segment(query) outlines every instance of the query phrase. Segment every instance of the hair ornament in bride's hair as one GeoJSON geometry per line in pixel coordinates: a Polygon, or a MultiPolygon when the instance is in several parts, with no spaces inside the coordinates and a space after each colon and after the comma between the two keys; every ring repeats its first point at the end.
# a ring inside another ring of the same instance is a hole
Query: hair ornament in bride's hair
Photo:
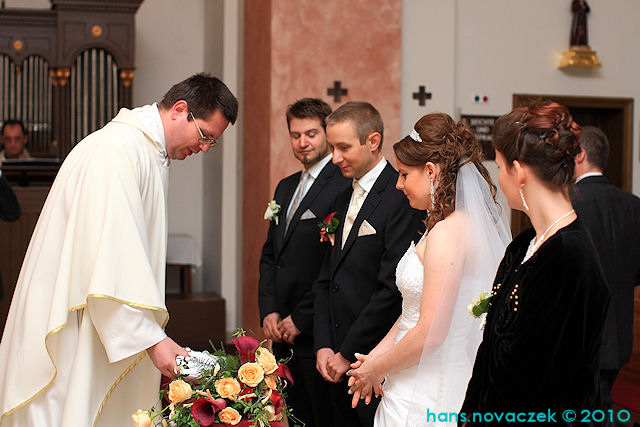
{"type": "Polygon", "coordinates": [[[418,132],[414,129],[413,129],[409,135],[409,137],[413,140],[417,142],[423,142],[418,132]]]}

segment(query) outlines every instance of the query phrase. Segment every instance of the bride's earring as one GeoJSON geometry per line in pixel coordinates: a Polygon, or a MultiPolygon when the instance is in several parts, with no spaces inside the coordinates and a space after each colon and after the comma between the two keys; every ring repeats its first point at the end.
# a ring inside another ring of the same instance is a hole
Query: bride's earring
{"type": "Polygon", "coordinates": [[[522,184],[519,189],[520,196],[524,207],[528,212],[529,208],[524,196],[522,188],[523,188],[524,184],[522,184]]]}
{"type": "Polygon", "coordinates": [[[435,201],[434,194],[435,190],[434,187],[433,180],[430,176],[430,191],[431,209],[433,210],[435,205],[435,201]]]}

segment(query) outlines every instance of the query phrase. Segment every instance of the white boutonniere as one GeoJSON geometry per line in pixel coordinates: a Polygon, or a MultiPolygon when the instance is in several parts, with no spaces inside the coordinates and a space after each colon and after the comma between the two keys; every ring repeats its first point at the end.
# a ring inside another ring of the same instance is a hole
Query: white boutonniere
{"type": "Polygon", "coordinates": [[[271,200],[268,204],[266,210],[264,214],[264,219],[267,220],[275,220],[276,225],[278,225],[279,219],[279,215],[278,215],[281,210],[281,206],[277,204],[276,200],[271,200]]]}

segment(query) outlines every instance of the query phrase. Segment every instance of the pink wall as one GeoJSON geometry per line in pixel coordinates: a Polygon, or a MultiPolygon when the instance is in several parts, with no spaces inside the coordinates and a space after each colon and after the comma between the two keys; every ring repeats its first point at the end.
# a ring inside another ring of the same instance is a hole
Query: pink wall
{"type": "Polygon", "coordinates": [[[267,222],[261,218],[279,180],[301,168],[291,151],[285,117],[286,107],[298,99],[309,96],[322,98],[335,109],[339,106],[326,92],[336,79],[350,92],[340,101],[361,100],[370,102],[381,112],[385,125],[385,139],[383,150],[387,159],[394,161],[391,147],[400,137],[401,51],[401,0],[326,0],[322,2],[311,0],[275,0],[245,2],[244,126],[244,150],[243,243],[243,324],[258,332],[257,291],[259,252],[266,236],[267,222]],[[252,93],[251,88],[260,88],[257,93],[252,93]],[[270,20],[270,27],[267,31],[266,20],[270,20]],[[265,92],[270,97],[265,105],[265,92]]]}
{"type": "Polygon", "coordinates": [[[241,114],[243,114],[243,190],[242,217],[243,229],[242,237],[243,303],[243,327],[259,332],[259,316],[257,312],[257,298],[258,266],[260,256],[261,244],[266,235],[267,223],[263,219],[264,210],[273,190],[269,182],[271,149],[270,136],[270,114],[271,104],[270,95],[269,72],[271,61],[271,43],[270,32],[271,0],[245,2],[244,25],[247,30],[244,35],[244,63],[243,98],[241,102],[241,114]]]}

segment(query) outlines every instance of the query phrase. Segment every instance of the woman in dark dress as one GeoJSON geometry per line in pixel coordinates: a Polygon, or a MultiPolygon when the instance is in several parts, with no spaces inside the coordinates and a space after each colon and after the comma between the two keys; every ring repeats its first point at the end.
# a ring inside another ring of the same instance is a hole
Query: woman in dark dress
{"type": "Polygon", "coordinates": [[[609,300],[609,291],[601,272],[591,241],[572,207],[567,190],[573,182],[574,157],[579,151],[578,137],[581,128],[574,122],[566,107],[550,102],[519,108],[498,119],[493,127],[500,186],[507,198],[510,207],[525,212],[534,227],[524,231],[509,245],[496,275],[482,342],[479,348],[459,419],[459,424],[482,425],[531,421],[529,413],[538,412],[534,419],[538,422],[576,423],[590,420],[588,410],[597,409],[599,356],[604,319],[609,300]],[[517,412],[526,412],[525,418],[517,412]]]}

